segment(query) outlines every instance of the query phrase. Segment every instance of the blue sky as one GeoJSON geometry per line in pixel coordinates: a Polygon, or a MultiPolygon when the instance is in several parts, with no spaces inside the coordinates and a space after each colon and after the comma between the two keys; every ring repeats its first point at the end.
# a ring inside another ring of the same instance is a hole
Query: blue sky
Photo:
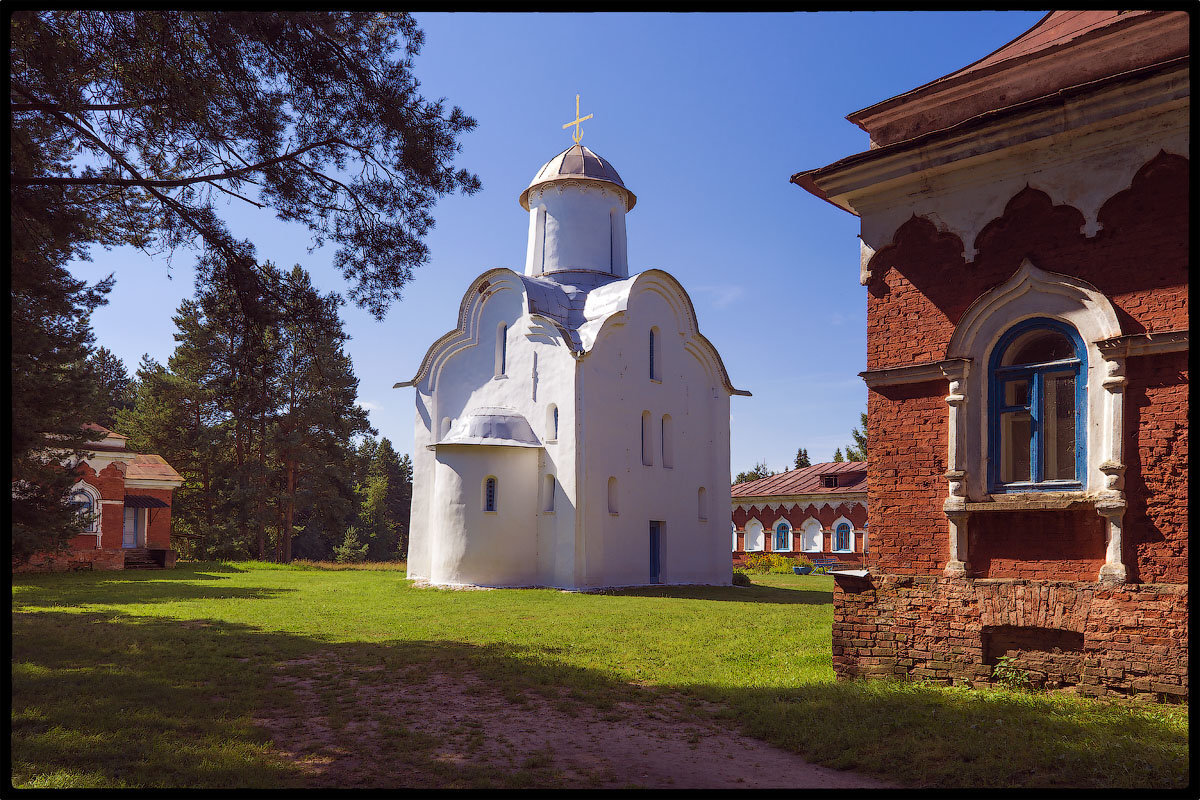
{"type": "MultiPolygon", "coordinates": [[[[585,145],[611,162],[640,200],[627,218],[630,272],[656,267],[672,272],[692,294],[701,330],[720,350],[734,385],[754,393],[731,401],[731,473],[763,460],[776,471],[790,465],[797,447],[806,447],[813,461],[830,460],[866,407],[866,390],[857,373],[865,368],[865,289],[858,284],[858,220],[788,183],[790,175],[868,148],[867,135],[844,119],[846,114],[923,84],[980,58],[1030,28],[1045,12],[809,12],[782,14],[417,14],[427,41],[414,66],[426,97],[444,97],[478,120],[477,130],[465,136],[458,164],[479,174],[484,189],[472,197],[446,197],[436,207],[430,259],[382,323],[350,304],[343,308],[362,403],[374,426],[402,452],[412,452],[413,390],[390,387],[412,376],[429,344],[454,325],[462,293],[476,275],[497,265],[523,270],[527,219],[516,198],[542,164],[572,143],[561,125],[574,117],[575,94],[580,93],[585,145]]],[[[164,363],[174,349],[172,313],[193,291],[193,253],[179,250],[170,263],[129,248],[95,249],[92,261],[73,264],[73,273],[93,281],[113,272],[117,280],[108,305],[92,315],[97,342],[116,352],[132,373],[144,352],[164,363]]],[[[332,264],[332,247],[309,252],[307,231],[246,206],[231,206],[224,214],[236,234],[253,239],[261,259],[304,266],[323,290],[349,291],[332,264]]]]}

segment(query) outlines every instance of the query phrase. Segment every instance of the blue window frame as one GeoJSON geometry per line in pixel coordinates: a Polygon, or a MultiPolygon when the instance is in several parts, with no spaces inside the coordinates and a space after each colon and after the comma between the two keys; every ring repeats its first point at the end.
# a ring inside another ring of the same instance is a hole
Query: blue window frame
{"type": "Polygon", "coordinates": [[[776,526],[775,533],[774,551],[786,551],[791,549],[789,540],[790,528],[786,522],[781,522],[776,526]]]}
{"type": "Polygon", "coordinates": [[[556,439],[558,438],[559,419],[559,412],[556,405],[553,410],[553,438],[556,439]]]}
{"type": "Polygon", "coordinates": [[[79,488],[69,497],[69,502],[76,507],[76,512],[85,522],[84,532],[93,533],[98,529],[98,516],[92,494],[79,488]]]}
{"type": "Polygon", "coordinates": [[[1086,457],[1086,351],[1076,329],[1056,320],[1037,318],[1023,321],[1006,332],[997,343],[989,362],[989,441],[988,478],[990,492],[1008,492],[1082,489],[1086,457]]]}
{"type": "Polygon", "coordinates": [[[650,583],[655,584],[662,582],[660,574],[661,568],[661,535],[662,521],[649,521],[650,544],[649,563],[650,571],[650,583]]]}
{"type": "Polygon", "coordinates": [[[835,530],[835,545],[834,550],[844,552],[850,551],[850,540],[851,528],[849,524],[843,522],[838,525],[835,530]]]}

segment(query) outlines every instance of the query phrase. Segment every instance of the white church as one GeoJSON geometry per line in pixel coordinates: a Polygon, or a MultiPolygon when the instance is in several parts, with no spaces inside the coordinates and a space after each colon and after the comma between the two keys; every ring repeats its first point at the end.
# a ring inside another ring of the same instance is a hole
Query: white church
{"type": "Polygon", "coordinates": [[[414,476],[408,560],[408,577],[433,584],[502,587],[540,586],[574,590],[655,584],[730,584],[729,396],[750,394],[733,387],[717,350],[699,331],[693,304],[683,286],[669,273],[654,268],[629,276],[625,216],[638,202],[611,164],[577,143],[546,163],[518,199],[530,216],[524,274],[507,268],[490,269],[474,280],[461,301],[457,327],[432,344],[413,379],[394,385],[416,387],[414,476]]]}

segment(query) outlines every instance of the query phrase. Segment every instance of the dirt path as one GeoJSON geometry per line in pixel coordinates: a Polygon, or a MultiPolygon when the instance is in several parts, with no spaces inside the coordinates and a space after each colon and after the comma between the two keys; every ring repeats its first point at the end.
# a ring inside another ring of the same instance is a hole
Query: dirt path
{"type": "Polygon", "coordinates": [[[532,693],[513,693],[471,674],[395,675],[384,681],[379,668],[337,667],[329,659],[313,659],[281,665],[294,671],[278,678],[279,689],[290,689],[295,703],[272,711],[255,721],[269,731],[278,750],[306,773],[308,785],[348,787],[552,787],[606,788],[623,787],[686,788],[884,788],[889,785],[855,774],[812,765],[796,754],[738,734],[692,711],[678,698],[658,697],[652,704],[620,703],[605,711],[573,701],[562,691],[557,700],[532,693]]]}

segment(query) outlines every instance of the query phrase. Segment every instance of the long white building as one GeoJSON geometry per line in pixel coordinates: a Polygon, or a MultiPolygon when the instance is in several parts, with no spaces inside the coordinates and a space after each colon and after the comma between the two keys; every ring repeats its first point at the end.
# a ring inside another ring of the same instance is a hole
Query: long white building
{"type": "Polygon", "coordinates": [[[408,563],[409,577],[440,585],[541,586],[575,589],[652,584],[728,584],[731,576],[727,516],[730,505],[729,397],[750,393],[734,389],[715,347],[700,333],[692,302],[681,284],[667,272],[653,268],[629,277],[624,218],[638,200],[609,163],[578,143],[545,163],[518,200],[531,216],[524,274],[505,268],[490,269],[474,280],[461,301],[457,326],[432,344],[413,379],[395,385],[416,387],[414,478],[408,563]]]}

